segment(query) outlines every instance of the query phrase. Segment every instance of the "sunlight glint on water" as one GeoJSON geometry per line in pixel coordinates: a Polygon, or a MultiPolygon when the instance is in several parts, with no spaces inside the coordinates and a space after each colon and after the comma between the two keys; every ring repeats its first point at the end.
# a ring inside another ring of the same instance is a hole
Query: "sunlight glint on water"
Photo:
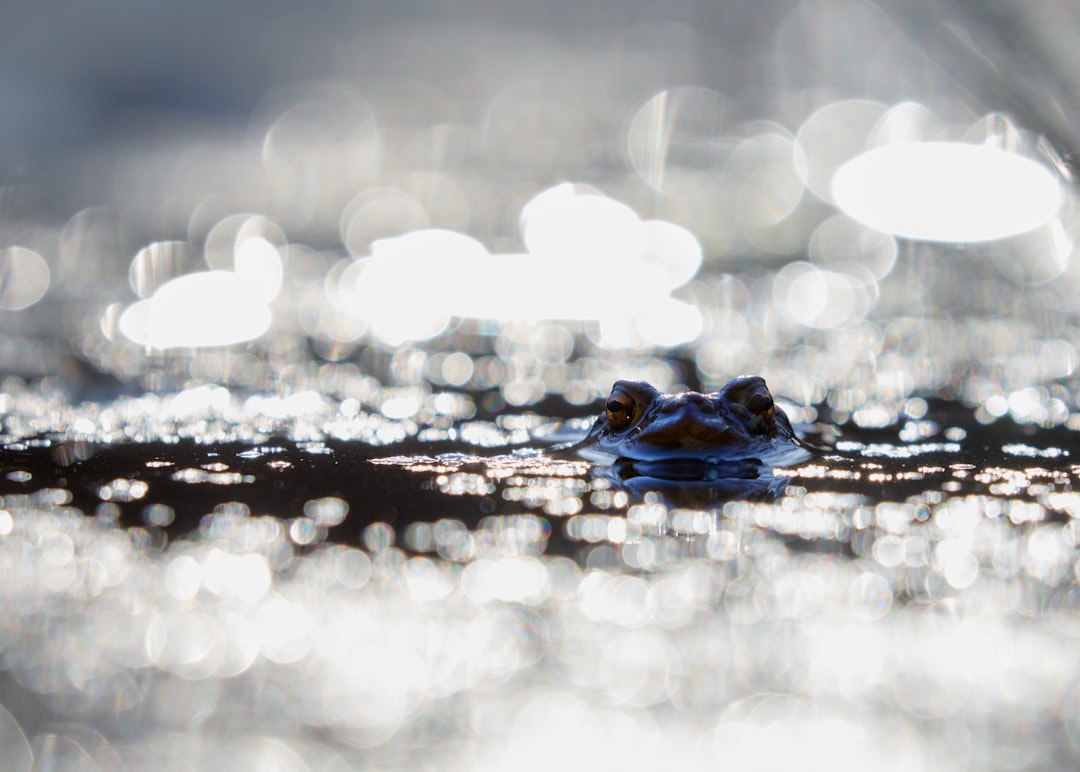
{"type": "MultiPolygon", "coordinates": [[[[210,516],[199,538],[158,551],[137,546],[132,535],[78,515],[59,516],[8,500],[15,527],[0,542],[0,564],[8,594],[21,593],[20,614],[8,620],[5,657],[17,680],[74,718],[104,696],[123,694],[132,678],[144,679],[149,692],[141,701],[141,738],[127,751],[157,749],[175,727],[203,728],[193,748],[208,762],[222,759],[221,733],[237,722],[227,702],[206,702],[221,688],[251,700],[272,684],[274,697],[250,703],[245,721],[266,722],[277,709],[296,713],[326,734],[346,757],[358,752],[381,759],[393,734],[423,732],[467,710],[471,748],[463,759],[450,747],[447,763],[465,768],[498,768],[510,758],[542,769],[562,760],[590,758],[671,759],[670,737],[683,737],[677,756],[694,767],[737,762],[745,768],[769,768],[797,751],[802,760],[829,759],[833,768],[942,769],[917,720],[952,715],[962,731],[979,731],[974,709],[1010,699],[1012,679],[1024,678],[1024,711],[1037,722],[1052,719],[1060,688],[1080,676],[1071,607],[1048,611],[1047,628],[1010,618],[1015,599],[994,596],[1010,569],[1005,563],[958,581],[940,542],[931,568],[910,558],[901,572],[883,562],[794,555],[726,514],[720,531],[744,543],[741,553],[721,550],[631,575],[578,567],[571,560],[522,556],[512,544],[527,544],[536,522],[506,518],[498,524],[501,547],[476,532],[492,551],[484,558],[443,561],[402,555],[388,539],[369,538],[373,552],[343,546],[289,547],[288,532],[267,519],[257,524],[226,514],[210,516]],[[983,613],[951,615],[889,604],[904,587],[954,605],[960,598],[983,613]],[[884,688],[912,715],[867,708],[866,700],[884,688]],[[80,647],[57,664],[59,681],[40,669],[65,642],[77,640],[80,647]],[[29,558],[23,546],[62,537],[68,546],[63,560],[54,549],[29,558]],[[48,626],[41,611],[78,600],[78,611],[48,626]],[[668,702],[696,714],[696,721],[648,709],[668,702]],[[559,743],[541,742],[563,724],[559,743]],[[912,571],[922,575],[922,588],[909,584],[912,571]],[[585,701],[580,690],[605,696],[585,701]]],[[[1072,580],[1046,573],[1063,561],[1076,565],[1075,545],[1066,547],[1054,526],[1039,526],[1025,542],[1022,572],[1055,585],[1072,580]]],[[[967,503],[936,510],[940,527],[961,540],[995,527],[967,503]]],[[[278,738],[302,758],[316,750],[297,734],[278,738]]],[[[677,549],[664,536],[645,536],[657,551],[677,549]]],[[[987,543],[989,532],[972,542],[999,555],[1006,544],[987,543]]]]}

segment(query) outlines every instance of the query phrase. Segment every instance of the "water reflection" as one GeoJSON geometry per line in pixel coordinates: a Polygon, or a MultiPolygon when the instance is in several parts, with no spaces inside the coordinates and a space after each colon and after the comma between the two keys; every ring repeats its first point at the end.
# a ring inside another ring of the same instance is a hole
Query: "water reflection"
{"type": "Polygon", "coordinates": [[[669,505],[699,509],[708,508],[728,500],[772,500],[783,494],[792,479],[781,473],[775,473],[772,467],[752,461],[725,465],[721,467],[703,462],[697,463],[635,462],[627,461],[596,469],[597,477],[610,481],[613,487],[632,494],[632,500],[640,500],[650,493],[659,494],[669,505]]]}

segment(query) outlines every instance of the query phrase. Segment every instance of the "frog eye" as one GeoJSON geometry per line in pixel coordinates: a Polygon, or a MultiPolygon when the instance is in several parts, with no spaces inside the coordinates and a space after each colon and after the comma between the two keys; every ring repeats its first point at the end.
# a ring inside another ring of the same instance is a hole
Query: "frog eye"
{"type": "Polygon", "coordinates": [[[766,392],[756,392],[747,398],[745,406],[752,414],[749,424],[750,431],[756,434],[761,434],[772,436],[775,431],[774,424],[774,403],[772,397],[766,392]]]}
{"type": "Polygon", "coordinates": [[[768,420],[772,420],[774,409],[774,402],[772,398],[768,393],[756,392],[747,399],[746,406],[751,412],[768,420]]]}
{"type": "Polygon", "coordinates": [[[627,395],[619,393],[611,396],[605,406],[605,414],[608,422],[612,429],[619,430],[623,429],[630,425],[633,419],[635,406],[633,399],[627,395]]]}

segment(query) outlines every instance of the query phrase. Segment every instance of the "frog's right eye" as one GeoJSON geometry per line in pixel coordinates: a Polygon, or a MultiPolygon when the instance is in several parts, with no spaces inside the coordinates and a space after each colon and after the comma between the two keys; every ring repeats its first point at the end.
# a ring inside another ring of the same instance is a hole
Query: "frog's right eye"
{"type": "Polygon", "coordinates": [[[605,414],[608,422],[612,429],[619,430],[626,428],[633,422],[635,406],[633,399],[624,393],[613,393],[605,405],[605,414]]]}
{"type": "Polygon", "coordinates": [[[767,391],[754,393],[747,398],[746,405],[751,412],[768,420],[772,420],[774,412],[774,402],[772,396],[767,391]]]}

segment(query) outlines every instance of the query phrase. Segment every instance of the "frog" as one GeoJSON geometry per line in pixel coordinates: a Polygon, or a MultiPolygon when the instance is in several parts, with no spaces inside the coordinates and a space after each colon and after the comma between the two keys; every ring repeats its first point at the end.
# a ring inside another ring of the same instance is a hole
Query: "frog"
{"type": "Polygon", "coordinates": [[[659,474],[668,478],[684,476],[698,478],[747,477],[750,470],[795,465],[812,457],[812,451],[797,436],[787,415],[776,403],[763,377],[756,375],[745,375],[734,378],[717,391],[706,393],[691,391],[664,393],[645,381],[616,380],[601,412],[584,438],[560,449],[598,464],[632,466],[637,474],[659,474]]]}

